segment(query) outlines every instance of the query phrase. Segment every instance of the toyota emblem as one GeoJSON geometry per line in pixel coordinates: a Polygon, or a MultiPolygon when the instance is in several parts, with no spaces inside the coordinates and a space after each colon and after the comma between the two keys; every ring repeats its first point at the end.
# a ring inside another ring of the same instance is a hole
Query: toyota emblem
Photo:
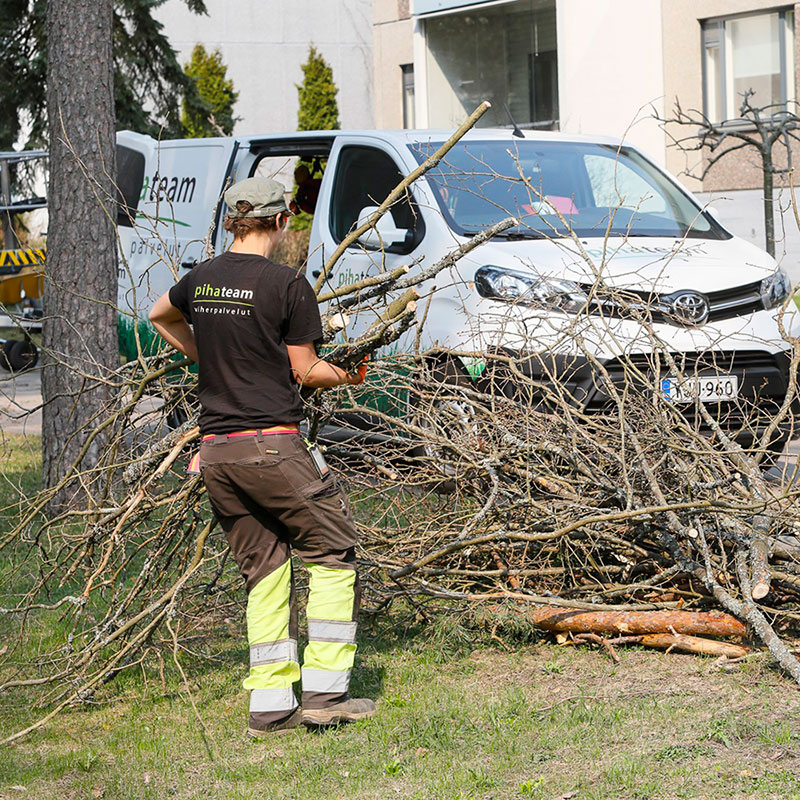
{"type": "Polygon", "coordinates": [[[685,291],[674,294],[671,299],[671,306],[672,314],[681,322],[687,325],[702,325],[707,321],[709,313],[709,304],[707,298],[702,294],[692,291],[685,291]]]}

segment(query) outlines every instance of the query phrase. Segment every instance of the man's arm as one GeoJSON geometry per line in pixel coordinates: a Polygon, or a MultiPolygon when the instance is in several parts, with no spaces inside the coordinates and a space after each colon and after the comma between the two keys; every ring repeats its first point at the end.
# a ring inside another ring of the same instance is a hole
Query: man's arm
{"type": "Polygon", "coordinates": [[[364,379],[363,371],[348,372],[336,366],[317,357],[314,344],[309,342],[297,345],[287,345],[287,349],[293,374],[297,382],[302,386],[313,388],[324,388],[333,387],[345,384],[356,385],[362,383],[364,379]]]}
{"type": "Polygon", "coordinates": [[[199,359],[196,343],[191,329],[179,309],[172,305],[167,292],[160,297],[153,306],[149,314],[149,318],[160,335],[169,343],[197,363],[199,359]]]}

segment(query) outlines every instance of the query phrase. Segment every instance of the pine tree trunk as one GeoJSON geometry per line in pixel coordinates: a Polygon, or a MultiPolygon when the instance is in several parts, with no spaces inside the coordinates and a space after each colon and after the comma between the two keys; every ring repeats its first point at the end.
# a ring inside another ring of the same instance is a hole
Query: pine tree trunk
{"type": "MultiPolygon", "coordinates": [[[[102,376],[119,364],[116,320],[117,270],[114,191],[115,171],[115,125],[112,44],[112,0],[49,0],[47,8],[48,59],[47,96],[50,147],[49,216],[47,266],[44,300],[42,395],[44,404],[42,426],[43,484],[56,487],[78,456],[108,399],[108,389],[85,378],[89,374],[102,376]]],[[[75,485],[61,489],[51,506],[51,511],[81,498],[75,485]]],[[[101,442],[95,442],[83,458],[82,467],[88,469],[97,458],[101,442]]]]}

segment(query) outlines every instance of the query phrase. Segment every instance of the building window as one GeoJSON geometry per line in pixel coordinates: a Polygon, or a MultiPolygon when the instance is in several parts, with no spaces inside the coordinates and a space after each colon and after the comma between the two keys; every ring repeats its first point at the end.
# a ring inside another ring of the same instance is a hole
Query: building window
{"type": "Polygon", "coordinates": [[[516,122],[525,128],[557,129],[559,109],[558,102],[556,17],[556,0],[516,0],[509,2],[423,18],[426,45],[427,101],[429,112],[429,124],[433,127],[452,127],[458,124],[484,100],[492,101],[492,109],[479,120],[478,126],[507,126],[510,122],[506,106],[516,122]]]}
{"type": "Polygon", "coordinates": [[[708,21],[703,24],[704,112],[711,122],[719,122],[738,117],[744,93],[749,90],[754,91],[750,101],[754,107],[774,106],[773,111],[795,99],[794,58],[794,12],[786,9],[769,13],[757,14],[708,21]]]}
{"type": "Polygon", "coordinates": [[[414,78],[414,71],[413,64],[401,65],[402,77],[403,126],[406,129],[411,129],[416,127],[415,122],[415,101],[414,78]]]}

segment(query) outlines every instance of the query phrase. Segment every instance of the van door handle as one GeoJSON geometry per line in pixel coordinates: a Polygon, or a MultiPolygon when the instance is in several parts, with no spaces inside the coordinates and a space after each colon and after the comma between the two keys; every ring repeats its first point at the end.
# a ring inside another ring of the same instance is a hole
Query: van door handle
{"type": "Polygon", "coordinates": [[[321,271],[319,270],[312,270],[312,273],[311,273],[314,278],[319,278],[321,271]]]}
{"type": "Polygon", "coordinates": [[[197,264],[197,260],[195,259],[196,260],[182,262],[180,265],[182,269],[191,269],[197,264]]]}

